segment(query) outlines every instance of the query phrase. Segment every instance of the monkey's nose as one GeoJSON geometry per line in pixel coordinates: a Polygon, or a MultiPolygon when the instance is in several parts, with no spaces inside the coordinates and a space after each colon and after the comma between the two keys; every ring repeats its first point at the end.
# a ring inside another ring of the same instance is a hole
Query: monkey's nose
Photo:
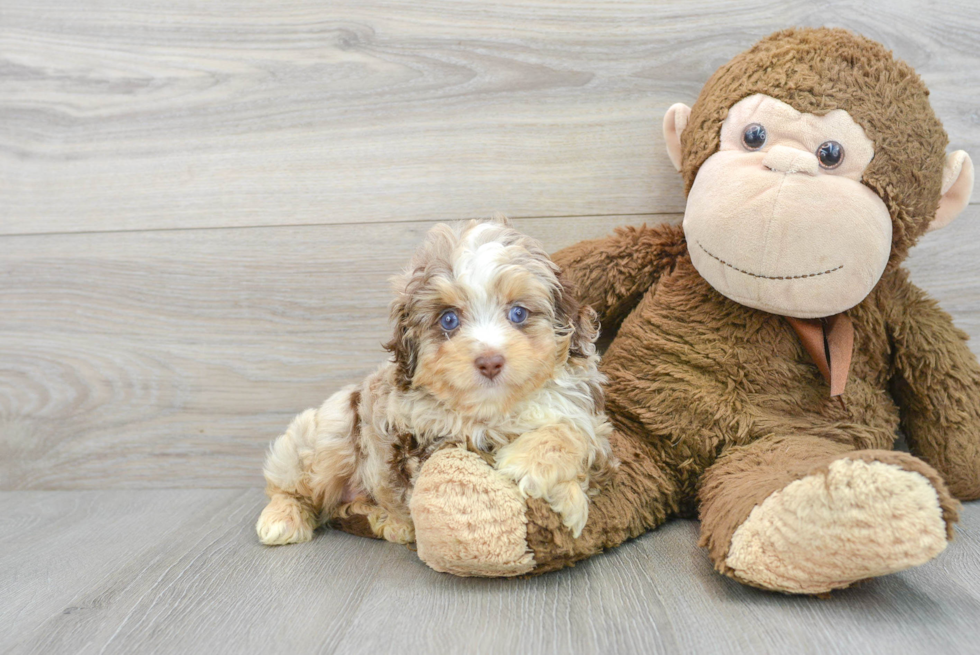
{"type": "Polygon", "coordinates": [[[814,176],[818,174],[819,168],[818,160],[814,154],[792,147],[780,145],[774,145],[767,153],[761,164],[766,167],[776,172],[785,173],[802,173],[814,176]]]}
{"type": "Polygon", "coordinates": [[[481,375],[491,380],[495,378],[501,371],[505,362],[505,358],[499,354],[490,354],[478,356],[475,360],[475,364],[481,375]]]}

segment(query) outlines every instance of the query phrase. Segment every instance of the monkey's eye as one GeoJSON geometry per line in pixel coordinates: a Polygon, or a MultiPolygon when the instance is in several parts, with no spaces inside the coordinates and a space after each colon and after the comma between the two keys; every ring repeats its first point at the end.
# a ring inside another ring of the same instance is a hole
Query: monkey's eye
{"type": "Polygon", "coordinates": [[[842,162],[844,158],[844,150],[842,145],[835,141],[828,141],[819,146],[816,153],[820,166],[826,169],[832,169],[838,167],[842,162]]]}
{"type": "Polygon", "coordinates": [[[459,325],[459,318],[455,311],[451,310],[447,310],[440,316],[439,323],[441,328],[448,332],[455,330],[459,325]]]}
{"type": "Polygon", "coordinates": [[[518,306],[514,306],[509,310],[508,317],[509,321],[517,325],[521,324],[526,321],[529,312],[524,307],[518,306]]]}
{"type": "Polygon", "coordinates": [[[758,150],[766,143],[767,135],[765,128],[761,124],[756,123],[748,125],[743,132],[742,138],[742,142],[745,147],[750,150],[758,150]]]}

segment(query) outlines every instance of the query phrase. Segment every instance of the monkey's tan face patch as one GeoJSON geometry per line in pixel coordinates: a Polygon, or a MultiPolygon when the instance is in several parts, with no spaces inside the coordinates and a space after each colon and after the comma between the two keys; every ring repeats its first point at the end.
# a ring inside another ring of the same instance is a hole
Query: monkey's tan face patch
{"type": "Polygon", "coordinates": [[[692,260],[699,273],[720,293],[744,305],[800,319],[822,317],[845,311],[865,299],[882,274],[891,251],[892,223],[887,207],[877,195],[861,183],[862,174],[874,156],[874,145],[846,111],[836,110],[822,116],[798,112],[789,105],[765,95],[753,95],[733,105],[722,127],[720,149],[701,166],[690,192],[683,224],[692,260]],[[830,154],[843,151],[843,157],[832,167],[830,154]],[[820,155],[824,143],[829,150],[820,155]]]}

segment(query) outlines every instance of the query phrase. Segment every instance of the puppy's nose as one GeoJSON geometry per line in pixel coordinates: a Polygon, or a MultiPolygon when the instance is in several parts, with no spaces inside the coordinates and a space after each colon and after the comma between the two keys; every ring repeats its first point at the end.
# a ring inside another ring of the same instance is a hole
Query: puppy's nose
{"type": "Polygon", "coordinates": [[[487,354],[479,356],[475,360],[475,365],[483,376],[492,380],[499,374],[502,369],[506,359],[501,354],[487,354]]]}

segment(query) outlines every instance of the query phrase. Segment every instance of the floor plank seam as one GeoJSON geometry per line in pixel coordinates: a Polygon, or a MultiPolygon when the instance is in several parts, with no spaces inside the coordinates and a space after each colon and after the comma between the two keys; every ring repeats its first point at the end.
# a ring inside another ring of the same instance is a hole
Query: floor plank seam
{"type": "MultiPolygon", "coordinates": [[[[405,221],[391,220],[358,222],[300,223],[214,226],[205,226],[133,229],[31,232],[0,234],[0,238],[56,236],[147,233],[158,233],[204,231],[241,230],[288,228],[327,227],[401,225],[416,225],[434,222],[450,222],[451,219],[414,219],[405,221]]],[[[644,217],[676,216],[684,213],[680,211],[665,212],[590,214],[546,215],[523,216],[507,215],[510,220],[538,220],[606,218],[617,217],[629,218],[644,217]]],[[[489,216],[461,217],[455,220],[467,220],[489,218],[489,216]]]]}

